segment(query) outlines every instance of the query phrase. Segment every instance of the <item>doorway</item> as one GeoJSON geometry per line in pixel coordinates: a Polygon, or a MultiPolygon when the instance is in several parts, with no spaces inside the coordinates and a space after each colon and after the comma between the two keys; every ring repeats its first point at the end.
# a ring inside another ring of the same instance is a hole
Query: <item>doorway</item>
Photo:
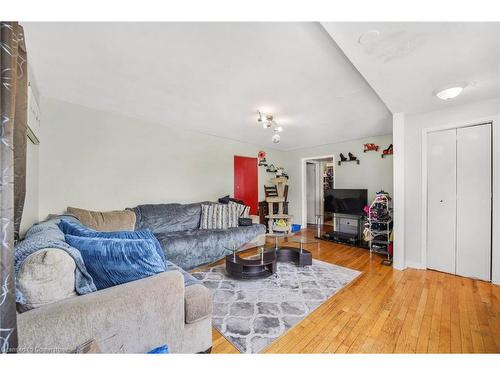
{"type": "Polygon", "coordinates": [[[244,202],[245,205],[250,206],[250,214],[257,215],[258,209],[258,171],[257,158],[251,157],[238,156],[234,155],[234,198],[238,199],[244,202]]]}
{"type": "Polygon", "coordinates": [[[303,189],[303,215],[302,222],[304,226],[317,224],[318,215],[322,215],[320,224],[331,226],[333,227],[333,214],[331,206],[328,201],[331,191],[334,187],[335,183],[335,170],[334,155],[329,156],[315,157],[302,159],[303,163],[302,167],[303,189]]]}

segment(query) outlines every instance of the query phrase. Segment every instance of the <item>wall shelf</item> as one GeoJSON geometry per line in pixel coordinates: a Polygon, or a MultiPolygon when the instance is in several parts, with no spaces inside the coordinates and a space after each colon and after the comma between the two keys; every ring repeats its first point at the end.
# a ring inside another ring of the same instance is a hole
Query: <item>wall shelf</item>
{"type": "Polygon", "coordinates": [[[338,165],[341,166],[342,163],[355,162],[359,165],[360,164],[360,160],[358,159],[354,160],[352,160],[338,161],[338,165]]]}

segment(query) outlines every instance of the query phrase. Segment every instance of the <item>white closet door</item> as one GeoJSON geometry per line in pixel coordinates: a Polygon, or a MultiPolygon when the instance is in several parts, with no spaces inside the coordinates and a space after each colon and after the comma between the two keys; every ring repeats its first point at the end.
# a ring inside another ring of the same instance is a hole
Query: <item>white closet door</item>
{"type": "Polygon", "coordinates": [[[428,196],[427,229],[427,268],[455,274],[456,237],[456,129],[429,133],[427,145],[428,196]]]}
{"type": "Polygon", "coordinates": [[[457,239],[456,262],[456,274],[490,281],[491,243],[491,143],[491,124],[483,125],[457,129],[457,239]]]}

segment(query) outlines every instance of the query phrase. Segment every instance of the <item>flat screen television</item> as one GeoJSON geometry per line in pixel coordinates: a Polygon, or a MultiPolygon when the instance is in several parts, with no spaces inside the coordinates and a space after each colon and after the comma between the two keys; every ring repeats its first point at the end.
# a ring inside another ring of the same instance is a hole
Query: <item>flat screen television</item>
{"type": "Polygon", "coordinates": [[[367,203],[367,189],[330,189],[325,192],[325,211],[339,214],[360,215],[364,214],[363,208],[367,203]]]}

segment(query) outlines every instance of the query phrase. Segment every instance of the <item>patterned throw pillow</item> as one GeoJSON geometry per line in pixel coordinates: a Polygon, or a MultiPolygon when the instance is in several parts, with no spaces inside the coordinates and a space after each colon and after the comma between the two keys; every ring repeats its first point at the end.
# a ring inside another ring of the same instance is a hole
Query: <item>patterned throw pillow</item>
{"type": "Polygon", "coordinates": [[[244,218],[248,218],[249,217],[250,207],[251,206],[244,206],[244,207],[240,215],[240,217],[244,218]]]}
{"type": "Polygon", "coordinates": [[[200,223],[200,229],[227,229],[229,226],[229,218],[228,211],[229,213],[228,205],[220,204],[202,204],[202,211],[200,223]]]}
{"type": "Polygon", "coordinates": [[[229,214],[229,227],[237,227],[238,225],[238,219],[241,218],[247,218],[249,217],[249,213],[250,207],[233,202],[229,202],[228,204],[229,214]]]}
{"type": "Polygon", "coordinates": [[[229,228],[238,227],[238,220],[240,212],[239,206],[241,206],[238,204],[230,201],[227,205],[228,209],[228,226],[229,228]]]}

